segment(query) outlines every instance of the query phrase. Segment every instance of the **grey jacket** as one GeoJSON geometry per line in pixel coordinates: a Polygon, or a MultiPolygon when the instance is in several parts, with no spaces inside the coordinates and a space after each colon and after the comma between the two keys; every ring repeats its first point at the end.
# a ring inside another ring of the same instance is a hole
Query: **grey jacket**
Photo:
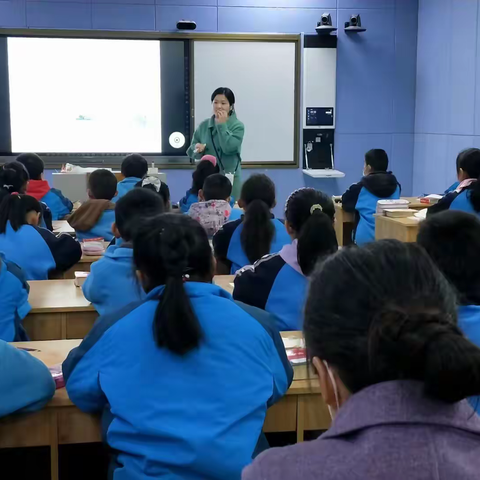
{"type": "Polygon", "coordinates": [[[354,395],[342,406],[329,431],[316,440],[288,447],[271,449],[260,455],[253,464],[245,469],[242,476],[242,480],[355,480],[471,480],[480,478],[480,419],[473,411],[466,401],[451,405],[424,396],[422,383],[413,381],[394,381],[371,386],[354,395]]]}

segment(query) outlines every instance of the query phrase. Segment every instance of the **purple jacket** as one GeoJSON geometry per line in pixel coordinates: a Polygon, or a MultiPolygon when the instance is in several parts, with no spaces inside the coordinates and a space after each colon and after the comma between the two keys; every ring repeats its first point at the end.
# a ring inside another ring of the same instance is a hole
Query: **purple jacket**
{"type": "Polygon", "coordinates": [[[394,381],[379,384],[366,388],[353,396],[342,406],[329,431],[316,440],[282,448],[271,449],[261,454],[253,464],[244,470],[241,480],[350,480],[354,479],[387,480],[471,480],[480,478],[480,419],[473,411],[466,401],[451,405],[428,398],[423,395],[421,382],[411,381],[394,381]]]}

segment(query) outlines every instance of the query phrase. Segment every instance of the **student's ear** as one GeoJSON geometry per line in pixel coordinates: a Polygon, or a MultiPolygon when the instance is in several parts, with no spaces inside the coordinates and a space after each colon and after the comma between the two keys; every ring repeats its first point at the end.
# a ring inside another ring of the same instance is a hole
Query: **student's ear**
{"type": "Polygon", "coordinates": [[[41,212],[29,211],[31,212],[27,212],[25,220],[28,225],[37,226],[40,224],[41,214],[41,212]]]}
{"type": "Polygon", "coordinates": [[[231,196],[229,196],[226,200],[226,202],[230,204],[231,200],[231,196]]]}
{"type": "Polygon", "coordinates": [[[461,167],[458,172],[458,180],[461,182],[467,179],[468,177],[468,175],[461,167]]]}
{"type": "Polygon", "coordinates": [[[317,357],[314,357],[312,361],[313,366],[319,379],[321,395],[327,405],[335,412],[338,410],[338,406],[341,406],[351,395],[334,369],[330,367],[330,375],[324,361],[317,357]],[[337,391],[337,395],[336,397],[335,391],[337,391]]]}
{"type": "Polygon", "coordinates": [[[94,199],[94,198],[90,189],[88,187],[87,190],[87,195],[89,199],[94,199]]]}
{"type": "Polygon", "coordinates": [[[42,172],[41,175],[41,179],[43,182],[44,178],[44,172],[42,172]]]}
{"type": "Polygon", "coordinates": [[[285,225],[287,233],[292,237],[293,237],[297,234],[296,233],[293,229],[290,224],[286,219],[285,221],[285,225]]]}
{"type": "Polygon", "coordinates": [[[245,204],[243,200],[241,199],[239,199],[238,202],[239,207],[243,210],[245,209],[245,204]]]}
{"type": "Polygon", "coordinates": [[[115,238],[120,239],[121,237],[121,235],[115,222],[113,222],[112,225],[112,233],[114,234],[115,238]]]}
{"type": "Polygon", "coordinates": [[[372,171],[372,168],[369,164],[368,166],[365,162],[364,167],[364,171],[363,169],[364,176],[368,176],[372,171]]]}
{"type": "Polygon", "coordinates": [[[203,189],[200,189],[198,192],[198,197],[200,201],[204,202],[205,201],[204,192],[203,194],[203,189]]]}

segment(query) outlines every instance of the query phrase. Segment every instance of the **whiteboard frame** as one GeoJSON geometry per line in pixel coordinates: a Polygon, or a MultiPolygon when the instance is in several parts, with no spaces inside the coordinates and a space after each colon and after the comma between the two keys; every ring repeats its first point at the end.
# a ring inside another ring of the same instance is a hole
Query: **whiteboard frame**
{"type": "MultiPolygon", "coordinates": [[[[300,152],[301,118],[301,86],[302,34],[293,34],[229,33],[161,32],[134,31],[82,30],[40,29],[23,29],[0,28],[0,37],[31,37],[117,39],[132,39],[159,40],[163,39],[190,40],[190,102],[191,112],[190,125],[192,133],[194,126],[194,62],[193,47],[195,41],[204,41],[285,42],[295,44],[295,76],[294,99],[294,144],[293,161],[279,162],[250,162],[242,163],[242,168],[249,169],[282,168],[290,168],[295,169],[299,167],[300,152]]],[[[123,157],[112,156],[95,158],[79,155],[72,157],[54,156],[43,156],[47,168],[59,168],[62,164],[75,158],[80,161],[82,166],[118,167],[119,163],[123,157]]],[[[188,157],[159,156],[151,159],[163,170],[168,169],[195,169],[195,164],[189,161],[188,157]]],[[[9,162],[16,157],[0,156],[0,163],[9,162]]]]}

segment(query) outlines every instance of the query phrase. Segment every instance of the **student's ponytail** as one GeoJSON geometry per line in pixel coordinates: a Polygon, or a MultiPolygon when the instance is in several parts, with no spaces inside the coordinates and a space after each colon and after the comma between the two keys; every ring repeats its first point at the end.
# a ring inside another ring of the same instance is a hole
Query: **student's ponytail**
{"type": "Polygon", "coordinates": [[[0,203],[0,235],[6,232],[8,221],[15,232],[23,225],[27,223],[26,219],[27,213],[32,212],[41,213],[42,211],[40,204],[35,198],[28,195],[23,195],[16,193],[4,196],[0,203]]]}
{"type": "Polygon", "coordinates": [[[474,148],[470,148],[460,152],[457,158],[457,170],[458,172],[461,168],[465,174],[467,174],[468,178],[476,179],[477,181],[473,183],[468,192],[470,202],[474,210],[478,213],[480,213],[480,149],[474,148]]]}
{"type": "Polygon", "coordinates": [[[304,276],[310,276],[319,258],[334,253],[339,249],[333,224],[335,211],[332,200],[325,194],[312,188],[302,188],[292,193],[286,203],[285,217],[297,237],[297,259],[304,276]]]}
{"type": "Polygon", "coordinates": [[[29,178],[26,168],[20,162],[14,161],[15,162],[10,162],[0,166],[0,201],[8,195],[15,192],[20,193],[25,193],[29,178]]]}
{"type": "Polygon", "coordinates": [[[243,227],[240,237],[242,247],[248,259],[252,264],[270,252],[271,244],[275,234],[275,228],[271,221],[271,210],[275,205],[275,186],[268,176],[261,174],[257,174],[250,177],[243,185],[241,192],[240,200],[245,210],[245,214],[243,220],[243,227]]]}
{"type": "Polygon", "coordinates": [[[164,347],[176,354],[183,355],[198,347],[203,335],[202,329],[185,289],[184,282],[189,279],[197,277],[202,281],[211,280],[212,264],[212,255],[206,234],[202,227],[190,217],[172,214],[165,214],[147,219],[138,229],[134,237],[134,259],[137,269],[141,271],[143,284],[148,292],[161,285],[165,287],[161,295],[159,304],[156,310],[153,325],[154,337],[159,347],[164,347]]]}
{"type": "Polygon", "coordinates": [[[480,395],[480,349],[464,337],[457,325],[457,306],[455,292],[424,250],[416,244],[383,239],[356,249],[345,249],[327,259],[313,276],[305,311],[304,332],[310,355],[319,357],[334,367],[349,391],[354,394],[367,387],[388,381],[411,380],[422,382],[425,394],[448,403],[453,403],[468,397],[480,395]]]}

